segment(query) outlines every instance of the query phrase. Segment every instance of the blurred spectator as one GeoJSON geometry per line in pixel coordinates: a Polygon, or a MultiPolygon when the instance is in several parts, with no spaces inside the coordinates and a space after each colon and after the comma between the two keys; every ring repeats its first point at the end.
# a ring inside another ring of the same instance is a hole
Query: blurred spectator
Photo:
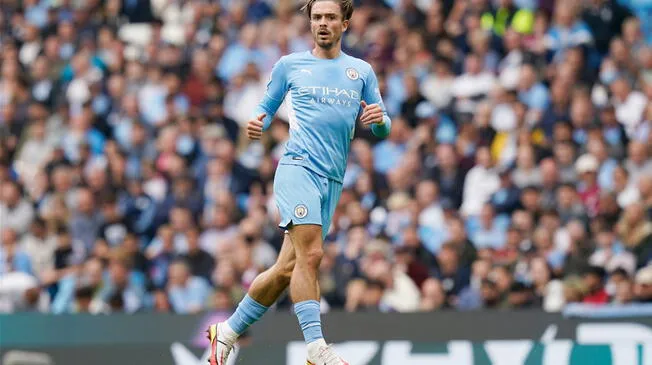
{"type": "Polygon", "coordinates": [[[619,268],[626,270],[626,272],[633,273],[636,268],[636,257],[631,253],[625,250],[621,242],[617,241],[616,236],[612,231],[604,229],[596,234],[596,251],[590,256],[589,261],[590,264],[596,266],[601,267],[608,272],[612,272],[619,268]]]}
{"type": "Polygon", "coordinates": [[[442,57],[434,59],[433,72],[427,76],[425,80],[420,85],[420,91],[424,97],[426,99],[436,108],[444,108],[449,105],[453,97],[454,73],[453,74],[450,60],[442,57]]]}
{"type": "Polygon", "coordinates": [[[32,266],[29,255],[19,247],[18,240],[18,236],[16,231],[10,228],[5,228],[0,231],[0,273],[5,274],[13,272],[22,272],[31,275],[32,273],[32,266]]]}
{"type": "Polygon", "coordinates": [[[422,288],[422,294],[420,308],[421,311],[432,311],[444,308],[447,304],[445,294],[440,282],[437,279],[429,278],[423,283],[422,288]]]}
{"type": "Polygon", "coordinates": [[[25,235],[20,242],[20,246],[22,250],[29,258],[34,275],[39,278],[47,272],[53,270],[55,262],[54,256],[57,246],[57,240],[55,236],[50,234],[44,220],[36,218],[33,222],[30,228],[30,233],[25,235]]]}
{"type": "Polygon", "coordinates": [[[468,285],[470,280],[470,273],[467,267],[460,264],[458,252],[451,242],[442,246],[437,255],[437,264],[433,272],[434,277],[441,281],[445,292],[449,297],[458,295],[462,289],[468,285]]]}
{"type": "Polygon", "coordinates": [[[589,27],[595,39],[596,50],[602,54],[607,53],[609,43],[613,37],[620,34],[623,22],[632,13],[616,1],[610,0],[592,0],[585,8],[583,12],[582,17],[589,27]]]}
{"type": "Polygon", "coordinates": [[[480,294],[482,302],[482,309],[498,309],[500,305],[501,298],[500,297],[500,293],[495,282],[488,279],[482,282],[480,289],[480,294]]]}
{"type": "Polygon", "coordinates": [[[404,246],[400,246],[395,249],[395,259],[398,267],[408,275],[419,288],[422,287],[423,283],[428,279],[428,267],[418,260],[416,256],[416,250],[410,247],[404,246]]]}
{"type": "Polygon", "coordinates": [[[436,152],[437,165],[426,171],[426,177],[438,182],[440,190],[441,199],[454,208],[458,208],[462,203],[463,189],[466,172],[461,170],[458,165],[458,159],[452,145],[439,145],[436,152]]]}
{"type": "Polygon", "coordinates": [[[604,304],[608,303],[609,299],[608,295],[604,288],[604,281],[606,276],[606,272],[603,268],[599,267],[592,267],[584,274],[583,279],[588,292],[583,299],[583,303],[600,304],[604,304]]]}
{"type": "Polygon", "coordinates": [[[518,149],[517,156],[516,166],[512,174],[513,181],[518,188],[523,188],[527,186],[540,186],[542,182],[542,177],[539,168],[536,164],[534,150],[532,146],[523,146],[518,149]]]}
{"type": "Polygon", "coordinates": [[[227,291],[222,288],[218,287],[215,291],[213,295],[213,304],[212,308],[217,311],[230,311],[234,308],[234,304],[227,291]]]}
{"type": "Polygon", "coordinates": [[[408,126],[406,126],[406,120],[400,118],[392,121],[392,130],[389,137],[375,146],[373,151],[374,157],[374,169],[379,172],[385,174],[392,168],[396,166],[403,158],[407,146],[406,144],[410,136],[410,130],[408,126]]]}
{"type": "Polygon", "coordinates": [[[488,147],[480,147],[476,152],[476,164],[467,174],[464,183],[464,188],[462,204],[460,210],[463,215],[467,216],[475,216],[479,215],[483,205],[490,199],[491,195],[497,191],[499,187],[499,180],[498,175],[493,168],[490,151],[488,147]]]}
{"type": "Polygon", "coordinates": [[[460,113],[473,113],[476,109],[478,100],[488,95],[495,85],[496,81],[495,76],[489,71],[483,70],[484,62],[478,54],[469,54],[465,60],[464,73],[456,78],[452,87],[454,96],[456,103],[456,111],[460,113]]]}
{"type": "MultiPolygon", "coordinates": [[[[417,109],[420,104],[426,100],[420,92],[418,88],[418,78],[414,75],[405,75],[404,81],[406,97],[401,106],[400,114],[405,118],[407,122],[411,127],[415,127],[417,124],[417,109]]],[[[394,125],[392,125],[392,129],[394,129],[394,125]]],[[[393,130],[392,133],[396,133],[393,130]]]]}
{"type": "Polygon", "coordinates": [[[622,217],[616,226],[616,231],[623,243],[633,252],[636,257],[637,267],[645,266],[652,257],[652,223],[646,218],[643,206],[639,203],[634,203],[626,208],[622,217]]]}
{"type": "Polygon", "coordinates": [[[510,308],[521,309],[536,308],[538,303],[536,303],[535,298],[532,292],[532,288],[525,285],[517,282],[512,285],[509,290],[508,301],[510,308]]]}
{"type": "Polygon", "coordinates": [[[652,175],[652,160],[649,159],[646,144],[634,141],[629,144],[628,157],[625,162],[625,167],[629,173],[632,180],[635,184],[638,182],[640,177],[652,175]]]}
{"type": "Polygon", "coordinates": [[[598,213],[599,203],[600,188],[597,182],[598,160],[592,155],[586,154],[579,157],[576,163],[576,170],[580,180],[578,188],[579,196],[585,207],[589,216],[593,217],[598,213]]]}
{"type": "Polygon", "coordinates": [[[476,249],[502,249],[505,242],[505,237],[506,227],[502,222],[504,221],[499,218],[496,218],[492,206],[488,204],[483,206],[478,219],[479,227],[473,231],[471,238],[476,249]]]}
{"type": "Polygon", "coordinates": [[[364,259],[362,270],[369,279],[380,282],[382,286],[376,286],[371,289],[378,290],[382,289],[382,303],[388,310],[400,312],[411,312],[417,310],[420,302],[420,292],[413,280],[386,258],[389,253],[387,243],[379,240],[369,243],[364,259]]]}
{"type": "Polygon", "coordinates": [[[589,47],[593,45],[594,39],[589,27],[578,17],[578,6],[574,3],[560,3],[555,6],[554,21],[546,36],[546,48],[553,53],[553,60],[560,61],[563,59],[565,51],[572,47],[579,46],[584,46],[589,47]]]}
{"type": "Polygon", "coordinates": [[[576,303],[581,303],[587,291],[587,290],[581,279],[574,277],[569,277],[564,283],[563,293],[564,299],[565,304],[576,303]]]}
{"type": "Polygon", "coordinates": [[[551,268],[543,258],[536,258],[530,264],[530,272],[529,274],[532,280],[534,292],[535,296],[543,303],[543,308],[547,311],[557,311],[561,309],[566,301],[561,282],[554,279],[551,268]]]}
{"type": "Polygon", "coordinates": [[[36,120],[30,127],[28,138],[23,144],[15,161],[16,167],[27,179],[31,178],[44,166],[52,152],[53,148],[53,141],[47,139],[45,120],[36,120]]]}
{"type": "Polygon", "coordinates": [[[635,278],[635,297],[637,302],[642,303],[650,303],[652,300],[652,271],[651,266],[646,266],[638,271],[635,278]]]}
{"type": "Polygon", "coordinates": [[[34,212],[33,208],[27,200],[22,197],[22,191],[20,186],[17,182],[9,181],[4,181],[0,187],[0,230],[11,229],[15,230],[17,234],[23,234],[27,231],[34,216],[34,212]]]}
{"type": "Polygon", "coordinates": [[[175,313],[181,314],[196,313],[200,311],[204,306],[209,294],[209,286],[206,280],[197,276],[192,276],[188,264],[184,261],[176,261],[171,264],[169,268],[169,282],[167,291],[169,296],[171,305],[175,313]]]}
{"type": "Polygon", "coordinates": [[[90,259],[84,263],[83,267],[77,272],[72,272],[62,277],[58,284],[57,294],[53,299],[52,308],[52,312],[56,314],[65,313],[73,313],[78,311],[80,304],[87,313],[96,314],[106,310],[102,297],[100,295],[106,282],[103,277],[104,271],[104,265],[100,259],[90,259]]]}
{"type": "Polygon", "coordinates": [[[451,217],[453,218],[448,219],[448,243],[450,243],[452,248],[456,250],[461,267],[469,267],[476,260],[477,254],[477,250],[475,246],[468,236],[463,220],[459,218],[451,217]]]}
{"type": "Polygon", "coordinates": [[[128,231],[127,222],[119,211],[117,199],[113,196],[105,196],[100,204],[102,215],[102,223],[98,229],[98,237],[108,243],[110,247],[118,246],[124,242],[128,231]]]}
{"type": "Polygon", "coordinates": [[[647,103],[647,97],[641,92],[633,90],[628,80],[624,78],[618,78],[610,86],[611,92],[613,95],[613,104],[615,108],[617,121],[623,124],[629,138],[634,137],[634,132],[641,120],[647,103]]]}
{"type": "Polygon", "coordinates": [[[616,291],[614,298],[613,303],[621,305],[625,305],[633,303],[635,299],[634,294],[634,283],[629,279],[627,279],[617,284],[616,291]]]}
{"type": "MultiPolygon", "coordinates": [[[[451,301],[455,308],[462,310],[473,310],[481,308],[482,303],[481,300],[481,287],[483,282],[488,279],[491,269],[491,261],[486,259],[479,259],[473,263],[470,281],[469,285],[461,291],[459,297],[451,301]]],[[[437,282],[439,285],[441,288],[441,283],[437,282]]]]}
{"type": "Polygon", "coordinates": [[[70,229],[73,239],[82,241],[85,247],[90,250],[98,237],[100,225],[102,224],[102,218],[97,209],[96,200],[92,192],[86,188],[78,189],[77,198],[77,205],[70,221],[70,229]]]}
{"type": "Polygon", "coordinates": [[[201,277],[209,281],[215,265],[215,261],[213,257],[205,251],[199,247],[199,230],[192,228],[185,232],[186,240],[188,247],[187,253],[182,256],[188,264],[192,275],[195,276],[201,277]]]}
{"type": "Polygon", "coordinates": [[[533,115],[529,118],[533,121],[530,125],[534,125],[535,123],[540,121],[544,111],[548,106],[549,100],[547,88],[543,84],[539,82],[534,65],[529,64],[525,64],[521,66],[519,78],[519,84],[518,88],[519,92],[518,96],[520,101],[525,104],[533,115]]]}
{"type": "Polygon", "coordinates": [[[123,311],[129,313],[133,313],[142,309],[145,304],[145,283],[141,273],[132,270],[132,263],[126,251],[119,248],[111,252],[109,264],[109,278],[100,295],[102,302],[108,305],[110,311],[123,311]]]}
{"type": "Polygon", "coordinates": [[[490,201],[494,208],[496,214],[503,215],[503,214],[510,215],[513,211],[519,207],[520,193],[518,188],[513,184],[511,168],[503,167],[498,172],[500,184],[495,193],[491,196],[490,201]]]}
{"type": "Polygon", "coordinates": [[[243,220],[240,224],[240,233],[246,244],[251,248],[253,256],[252,257],[254,265],[259,268],[261,272],[272,266],[276,260],[277,254],[269,242],[265,241],[262,234],[261,226],[255,219],[252,218],[243,220]]]}
{"type": "Polygon", "coordinates": [[[641,178],[638,184],[638,189],[641,196],[641,201],[643,205],[647,215],[648,219],[652,218],[652,209],[651,211],[652,205],[652,176],[648,176],[646,175],[641,178]]]}
{"type": "Polygon", "coordinates": [[[366,283],[365,292],[364,290],[362,301],[362,305],[363,311],[389,311],[390,309],[382,301],[386,288],[386,286],[384,282],[377,280],[368,280],[366,283]]]}

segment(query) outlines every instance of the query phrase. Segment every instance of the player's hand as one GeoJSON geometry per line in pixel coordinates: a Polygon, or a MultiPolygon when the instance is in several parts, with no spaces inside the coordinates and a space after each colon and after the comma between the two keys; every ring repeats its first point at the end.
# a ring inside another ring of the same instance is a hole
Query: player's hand
{"type": "Polygon", "coordinates": [[[361,103],[363,110],[360,120],[364,125],[379,124],[383,124],[383,112],[379,104],[375,104],[367,105],[364,99],[361,103]]]}
{"type": "Polygon", "coordinates": [[[254,119],[250,120],[247,125],[247,135],[249,139],[254,140],[258,140],[261,138],[264,124],[263,120],[267,113],[263,113],[259,115],[254,119]]]}

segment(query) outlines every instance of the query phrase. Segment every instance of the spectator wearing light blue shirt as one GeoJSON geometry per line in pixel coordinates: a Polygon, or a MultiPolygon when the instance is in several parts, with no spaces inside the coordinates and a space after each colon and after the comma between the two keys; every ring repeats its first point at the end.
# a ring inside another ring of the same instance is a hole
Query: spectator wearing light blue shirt
{"type": "Polygon", "coordinates": [[[167,117],[166,102],[168,91],[164,83],[162,71],[159,67],[153,66],[147,70],[148,74],[148,82],[142,87],[138,93],[139,110],[144,121],[145,122],[151,125],[157,125],[163,123],[167,117]]]}
{"type": "Polygon", "coordinates": [[[406,71],[398,70],[388,74],[387,79],[387,89],[384,95],[384,99],[388,114],[393,117],[399,113],[401,105],[405,100],[407,96],[403,81],[406,71]]]}
{"type": "Polygon", "coordinates": [[[532,64],[525,64],[521,66],[518,97],[520,101],[526,105],[532,110],[538,112],[538,119],[541,118],[549,103],[549,94],[548,90],[538,79],[536,71],[532,64]]]}
{"type": "Polygon", "coordinates": [[[48,17],[48,11],[46,1],[30,0],[32,1],[25,1],[25,5],[24,15],[27,22],[39,28],[43,28],[47,25],[48,17]]]}
{"type": "Polygon", "coordinates": [[[210,292],[210,284],[203,278],[190,275],[190,271],[188,265],[185,261],[180,260],[174,262],[169,268],[169,281],[168,292],[171,304],[174,311],[179,314],[198,313],[204,306],[210,292]]]}
{"type": "Polygon", "coordinates": [[[622,5],[624,5],[631,9],[635,14],[641,21],[641,28],[643,35],[645,39],[648,44],[652,44],[652,3],[648,0],[619,0],[618,2],[622,5]]]}
{"type": "Polygon", "coordinates": [[[499,249],[503,248],[506,242],[506,235],[508,220],[504,221],[495,218],[494,210],[491,204],[487,203],[483,207],[478,218],[477,222],[473,222],[473,218],[467,221],[467,228],[470,237],[477,249],[499,249]],[[472,228],[475,224],[477,228],[472,228]]]}
{"type": "Polygon", "coordinates": [[[105,286],[102,289],[99,296],[102,301],[107,304],[117,295],[121,296],[124,311],[128,313],[134,313],[140,310],[146,306],[145,297],[145,279],[143,274],[139,272],[130,270],[130,259],[127,252],[118,248],[112,252],[109,267],[109,271],[105,286]]]}
{"type": "Polygon", "coordinates": [[[249,63],[255,63],[259,69],[264,69],[266,64],[265,53],[256,48],[257,26],[252,24],[248,24],[241,29],[240,40],[236,43],[229,45],[217,66],[216,72],[218,76],[224,80],[229,81],[235,76],[242,72],[249,63]]]}
{"type": "Polygon", "coordinates": [[[378,172],[385,174],[389,172],[392,168],[397,166],[402,159],[407,149],[407,141],[411,135],[405,119],[401,118],[396,118],[393,122],[393,128],[388,138],[379,143],[373,148],[374,162],[374,169],[378,172]]]}
{"type": "Polygon", "coordinates": [[[11,272],[21,272],[32,275],[32,267],[29,255],[16,246],[18,245],[16,232],[11,228],[4,228],[0,233],[0,277],[4,274],[11,272]]]}
{"type": "MultiPolygon", "coordinates": [[[[388,115],[393,117],[399,114],[401,110],[401,106],[409,97],[405,81],[407,76],[415,77],[419,83],[424,79],[427,73],[422,70],[404,69],[397,69],[387,75],[386,81],[387,83],[387,90],[383,90],[383,94],[384,102],[386,106],[388,115]]],[[[407,54],[405,57],[409,57],[407,54]]]]}
{"type": "Polygon", "coordinates": [[[532,238],[534,246],[541,257],[545,258],[549,266],[554,270],[559,270],[564,266],[566,258],[566,252],[556,248],[554,244],[554,238],[551,232],[545,226],[540,226],[535,229],[532,238]]]}
{"type": "Polygon", "coordinates": [[[439,143],[443,143],[450,144],[455,143],[457,136],[457,129],[454,122],[449,118],[443,114],[439,113],[436,107],[428,101],[423,101],[416,106],[415,115],[418,120],[418,125],[427,125],[432,128],[435,140],[439,143]]]}
{"type": "Polygon", "coordinates": [[[106,139],[102,133],[92,126],[91,113],[84,112],[74,115],[71,119],[70,126],[60,142],[67,159],[76,162],[80,160],[81,156],[80,151],[80,146],[87,144],[94,156],[100,156],[104,151],[104,146],[106,139]]]}
{"type": "Polygon", "coordinates": [[[601,189],[608,191],[612,191],[614,187],[613,178],[613,173],[618,164],[617,160],[614,159],[609,156],[607,148],[604,141],[600,140],[591,140],[588,145],[588,152],[596,157],[599,163],[598,176],[598,183],[601,189]]]}
{"type": "Polygon", "coordinates": [[[578,46],[590,46],[593,42],[593,36],[587,24],[578,18],[575,3],[562,1],[558,3],[555,9],[554,22],[553,26],[547,32],[544,40],[546,47],[552,54],[553,60],[558,61],[562,60],[567,49],[578,46]]]}
{"type": "Polygon", "coordinates": [[[101,260],[97,258],[92,258],[84,263],[80,272],[71,272],[62,277],[57,283],[58,290],[52,301],[51,308],[51,313],[56,314],[75,313],[75,291],[79,288],[86,287],[93,290],[93,296],[91,308],[91,313],[96,313],[102,311],[105,304],[102,300],[101,295],[106,291],[105,287],[108,281],[108,272],[104,270],[104,266],[101,260]]]}

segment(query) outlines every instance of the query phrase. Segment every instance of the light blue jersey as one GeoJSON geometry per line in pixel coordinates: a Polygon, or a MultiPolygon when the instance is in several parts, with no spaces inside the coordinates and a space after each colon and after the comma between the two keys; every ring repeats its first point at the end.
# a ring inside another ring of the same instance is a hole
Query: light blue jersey
{"type": "Polygon", "coordinates": [[[276,173],[274,184],[275,199],[281,215],[280,227],[288,228],[293,224],[314,224],[322,226],[322,238],[327,235],[333,214],[342,191],[342,185],[350,144],[353,138],[357,119],[362,110],[361,100],[369,104],[380,104],[384,115],[384,124],[371,126],[373,133],[381,138],[387,136],[391,128],[391,121],[387,115],[380,93],[376,76],[369,64],[361,60],[342,53],[336,59],[323,59],[315,57],[310,51],[283,56],[274,66],[265,97],[256,110],[255,115],[267,114],[264,120],[264,129],[268,128],[272,119],[283,100],[287,97],[290,131],[290,137],[276,173]]]}
{"type": "Polygon", "coordinates": [[[342,53],[336,59],[324,59],[315,57],[311,51],[291,54],[283,57],[274,65],[265,96],[256,110],[256,116],[265,112],[264,129],[268,128],[274,115],[285,98],[287,98],[290,130],[290,138],[286,145],[286,152],[279,163],[304,166],[318,174],[341,183],[343,179],[351,140],[354,135],[356,121],[361,110],[360,101],[364,100],[367,104],[379,104],[383,110],[385,125],[372,125],[372,131],[376,136],[383,137],[387,136],[391,127],[391,121],[387,115],[380,93],[376,76],[372,68],[367,62],[342,53]]]}

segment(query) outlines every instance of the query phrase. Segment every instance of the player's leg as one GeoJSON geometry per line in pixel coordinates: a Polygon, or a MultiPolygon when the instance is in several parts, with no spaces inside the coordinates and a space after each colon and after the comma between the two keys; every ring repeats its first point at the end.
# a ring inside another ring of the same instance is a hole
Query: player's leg
{"type": "Polygon", "coordinates": [[[290,284],[290,294],[294,303],[298,303],[310,300],[319,302],[320,294],[317,278],[319,266],[323,255],[323,246],[321,225],[310,224],[308,225],[294,225],[289,231],[295,250],[296,261],[290,284]]]}
{"type": "Polygon", "coordinates": [[[295,261],[294,247],[291,242],[289,234],[285,234],[281,250],[275,264],[269,269],[259,275],[252,284],[246,296],[239,304],[235,312],[226,322],[213,325],[208,329],[212,352],[209,361],[214,365],[225,364],[231,349],[237,339],[249,326],[258,321],[289,285],[295,261]]]}
{"type": "Polygon", "coordinates": [[[346,364],[325,342],[322,332],[320,314],[320,293],[318,281],[318,272],[323,253],[323,239],[328,231],[331,219],[341,192],[341,184],[336,183],[334,190],[331,181],[325,178],[319,178],[322,195],[320,214],[322,218],[322,225],[295,225],[290,230],[290,235],[295,248],[296,261],[290,284],[290,294],[294,304],[295,312],[297,316],[307,345],[308,359],[308,365],[342,365],[346,364]]]}
{"type": "Polygon", "coordinates": [[[257,276],[250,288],[248,292],[249,296],[261,304],[268,307],[275,303],[280,296],[289,286],[296,259],[294,248],[288,233],[286,233],[284,239],[280,253],[275,264],[269,269],[257,276]]]}
{"type": "Polygon", "coordinates": [[[294,225],[289,231],[293,243],[295,248],[296,262],[290,286],[290,292],[292,300],[296,303],[306,300],[319,300],[320,297],[319,286],[317,282],[317,278],[319,267],[323,253],[323,240],[327,233],[330,227],[331,221],[341,194],[342,188],[341,184],[332,180],[321,177],[319,177],[323,197],[320,210],[321,221],[321,225],[294,225]]]}
{"type": "Polygon", "coordinates": [[[236,310],[233,314],[227,321],[228,326],[225,326],[225,330],[231,339],[234,339],[241,335],[247,328],[260,319],[271,305],[275,303],[278,298],[289,285],[295,261],[295,255],[294,248],[290,240],[290,236],[286,233],[280,253],[275,264],[270,268],[256,277],[244,299],[240,302],[236,310]]]}
{"type": "Polygon", "coordinates": [[[305,341],[308,347],[308,360],[314,362],[318,349],[326,344],[323,335],[321,326],[320,295],[318,280],[318,272],[323,253],[322,229],[320,225],[295,225],[289,230],[291,238],[295,248],[296,260],[290,284],[290,295],[294,305],[294,309],[304,336],[305,341]]]}
{"type": "MultiPolygon", "coordinates": [[[[257,278],[250,291],[239,304],[234,314],[226,322],[211,326],[209,332],[212,354],[210,358],[213,364],[221,365],[225,363],[229,353],[238,336],[244,332],[248,327],[261,318],[282,292],[288,285],[294,259],[294,249],[290,238],[287,234],[281,252],[275,266],[257,278]]],[[[321,193],[318,184],[308,170],[300,166],[288,165],[279,165],[274,182],[274,193],[281,216],[280,228],[289,228],[293,223],[308,224],[317,224],[321,223],[320,208],[321,193]]]]}

